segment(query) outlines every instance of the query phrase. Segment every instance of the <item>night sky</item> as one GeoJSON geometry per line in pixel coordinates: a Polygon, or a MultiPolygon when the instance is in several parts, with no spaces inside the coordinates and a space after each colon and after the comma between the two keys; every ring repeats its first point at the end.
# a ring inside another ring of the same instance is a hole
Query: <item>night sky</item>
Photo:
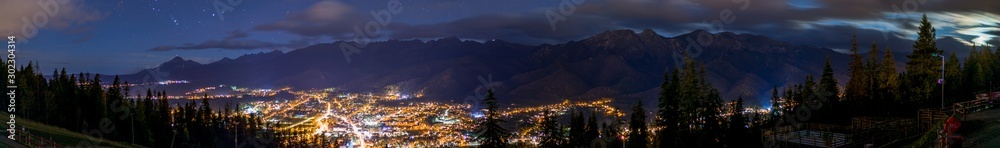
{"type": "MultiPolygon", "coordinates": [[[[850,45],[850,36],[857,34],[864,44],[875,42],[908,47],[916,37],[917,24],[922,14],[927,14],[936,28],[938,38],[954,37],[964,44],[996,44],[995,37],[1000,34],[1000,1],[990,0],[711,0],[500,0],[489,1],[469,0],[398,0],[401,10],[392,14],[372,40],[401,39],[433,39],[452,36],[475,41],[498,39],[530,45],[552,44],[581,39],[608,30],[627,29],[640,30],[648,28],[668,37],[702,29],[717,33],[723,31],[763,35],[791,43],[843,49],[850,45]],[[550,24],[553,14],[565,19],[550,24]]],[[[178,0],[0,0],[0,32],[20,37],[18,62],[36,61],[41,63],[44,73],[50,73],[51,69],[65,67],[71,72],[94,72],[106,74],[129,74],[144,68],[151,68],[176,56],[202,63],[212,62],[226,57],[234,58],[244,54],[281,50],[285,52],[313,44],[345,40],[354,41],[356,27],[363,29],[368,22],[378,21],[371,12],[384,12],[396,3],[390,0],[178,0]],[[26,30],[26,21],[46,23],[34,33],[26,30]],[[54,3],[43,9],[40,3],[54,3]]],[[[969,48],[943,50],[960,52],[969,48]]]]}

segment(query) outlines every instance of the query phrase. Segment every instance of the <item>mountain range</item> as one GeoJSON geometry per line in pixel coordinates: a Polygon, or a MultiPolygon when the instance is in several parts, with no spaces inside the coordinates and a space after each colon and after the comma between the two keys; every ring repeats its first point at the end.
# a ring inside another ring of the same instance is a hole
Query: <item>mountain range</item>
{"type": "MultiPolygon", "coordinates": [[[[341,41],[314,45],[286,52],[276,51],[244,55],[234,59],[226,58],[205,64],[177,57],[154,68],[121,77],[132,82],[148,82],[154,79],[188,80],[191,84],[168,87],[170,89],[189,90],[195,88],[222,84],[255,88],[291,87],[296,88],[318,88],[335,87],[354,92],[380,91],[395,85],[404,92],[422,92],[425,99],[444,101],[460,101],[469,96],[482,95],[484,91],[475,92],[477,87],[485,86],[494,88],[501,102],[524,104],[554,103],[564,100],[589,100],[603,98],[655,101],[666,70],[675,68],[677,60],[686,55],[705,65],[708,81],[721,91],[726,101],[742,97],[750,102],[765,103],[772,88],[801,83],[807,75],[819,76],[826,58],[829,57],[841,86],[845,84],[848,55],[829,48],[793,44],[774,40],[765,36],[725,32],[715,33],[699,30],[672,37],[665,37],[647,29],[637,33],[632,30],[614,30],[601,33],[585,39],[558,44],[525,45],[498,40],[481,41],[464,41],[456,37],[451,37],[425,41],[417,40],[392,40],[371,42],[357,53],[351,54],[349,63],[339,45],[355,43],[341,41]]],[[[897,64],[901,67],[905,56],[896,53],[897,64]]],[[[849,39],[845,39],[845,44],[850,44],[849,39]]]]}

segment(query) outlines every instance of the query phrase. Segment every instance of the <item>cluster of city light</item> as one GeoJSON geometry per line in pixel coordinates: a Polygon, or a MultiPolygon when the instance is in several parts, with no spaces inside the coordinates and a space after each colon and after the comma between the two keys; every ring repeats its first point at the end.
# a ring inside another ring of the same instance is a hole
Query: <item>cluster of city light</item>
{"type": "MultiPolygon", "coordinates": [[[[285,101],[260,101],[243,103],[240,109],[245,113],[263,117],[265,121],[278,124],[278,129],[296,135],[286,135],[293,139],[307,140],[320,136],[327,138],[338,138],[347,142],[348,147],[451,147],[474,146],[478,144],[473,139],[476,118],[481,118],[483,113],[471,108],[471,104],[425,102],[414,101],[409,99],[422,97],[422,92],[411,94],[404,93],[397,87],[390,87],[381,93],[353,93],[339,92],[334,88],[294,91],[287,87],[276,89],[253,89],[228,86],[235,94],[223,94],[207,95],[208,91],[227,87],[226,84],[196,89],[181,96],[167,96],[167,99],[190,99],[241,98],[245,96],[273,96],[280,92],[288,92],[296,97],[285,101]]],[[[500,113],[502,119],[519,119],[514,121],[523,126],[513,130],[512,142],[538,143],[540,126],[546,110],[556,116],[565,115],[570,109],[590,109],[606,117],[610,117],[621,123],[614,125],[623,126],[625,113],[611,105],[611,98],[603,98],[598,100],[574,102],[567,100],[554,104],[531,107],[519,107],[502,109],[500,113]]],[[[778,99],[779,103],[785,105],[772,108],[756,107],[747,107],[741,110],[747,116],[765,117],[776,109],[791,107],[795,103],[784,103],[785,99],[778,99]]],[[[724,118],[731,116],[731,104],[727,103],[720,114],[724,118]]],[[[650,125],[650,132],[663,128],[650,125]]],[[[174,84],[188,81],[171,81],[166,84],[174,84]]],[[[628,130],[621,130],[621,135],[627,135],[628,130]]],[[[750,120],[754,122],[763,120],[750,120]]],[[[694,119],[700,121],[705,119],[694,119]]]]}
{"type": "Polygon", "coordinates": [[[225,85],[220,85],[218,86],[213,86],[200,88],[184,93],[184,96],[168,96],[168,99],[189,99],[196,100],[205,98],[206,99],[229,98],[243,98],[244,96],[259,97],[268,97],[273,96],[283,91],[288,91],[292,89],[289,87],[285,87],[277,90],[273,89],[258,88],[258,89],[241,88],[234,86],[228,86],[233,91],[232,94],[219,94],[207,95],[208,91],[215,90],[221,88],[228,87],[225,85]]]}
{"type": "MultiPolygon", "coordinates": [[[[391,88],[379,93],[354,93],[340,92],[332,88],[317,90],[300,90],[292,91],[289,87],[276,90],[258,89],[258,92],[272,92],[285,91],[296,97],[283,101],[260,101],[243,103],[240,108],[244,113],[262,117],[266,121],[279,125],[279,130],[295,134],[289,138],[306,140],[320,136],[344,140],[349,147],[460,147],[478,145],[473,139],[476,118],[481,117],[482,112],[472,108],[472,104],[429,102],[409,100],[423,95],[421,93],[409,94],[404,93],[397,88],[391,88]]],[[[515,119],[529,115],[529,122],[538,122],[544,110],[550,110],[557,114],[564,114],[572,108],[588,108],[609,117],[621,118],[626,114],[610,105],[611,99],[605,98],[596,101],[580,102],[565,101],[555,104],[534,107],[508,108],[501,112],[502,118],[515,119]]],[[[537,126],[516,129],[514,141],[523,140],[537,143],[537,126]]],[[[223,86],[202,88],[191,92],[194,94],[206,92],[223,86]]],[[[237,88],[233,91],[255,92],[251,89],[241,90],[237,88]]],[[[188,97],[195,98],[196,94],[188,97]]],[[[517,122],[527,122],[522,120],[517,122]]]]}
{"type": "Polygon", "coordinates": [[[318,90],[288,91],[297,97],[289,101],[263,101],[247,103],[247,108],[252,108],[267,121],[278,124],[282,130],[300,134],[292,137],[309,137],[318,136],[339,137],[346,140],[349,147],[444,147],[468,145],[471,138],[467,132],[473,129],[472,118],[468,116],[469,105],[460,105],[431,102],[404,102],[400,100],[409,96],[398,93],[339,93],[331,89],[318,90]]]}
{"type": "Polygon", "coordinates": [[[217,88],[213,86],[209,87],[207,87],[199,88],[189,92],[185,92],[185,95],[202,94],[210,90],[214,90],[217,88]]]}
{"type": "MultiPolygon", "coordinates": [[[[165,81],[154,82],[138,83],[120,84],[117,86],[122,87],[133,87],[137,86],[156,85],[164,85],[181,84],[185,84],[190,83],[189,81],[185,80],[163,80],[165,81]]],[[[108,82],[102,82],[101,85],[104,88],[109,88],[113,85],[108,82]]],[[[77,85],[88,85],[91,83],[87,82],[78,82],[77,85]]]]}
{"type": "MultiPolygon", "coordinates": [[[[390,89],[382,93],[351,93],[337,92],[332,89],[318,90],[288,91],[297,97],[289,101],[262,101],[247,103],[244,107],[261,116],[267,121],[278,124],[282,130],[300,134],[292,137],[302,137],[325,136],[329,138],[339,137],[347,142],[348,147],[451,147],[472,146],[476,144],[472,137],[476,119],[471,104],[424,102],[405,99],[411,96],[417,96],[421,94],[404,94],[394,89],[390,89]]],[[[596,101],[586,102],[573,102],[567,101],[557,104],[536,107],[512,108],[502,114],[507,118],[524,115],[536,117],[544,110],[555,110],[561,114],[570,108],[591,108],[599,110],[609,116],[620,117],[625,114],[610,105],[610,98],[596,101]]]]}
{"type": "Polygon", "coordinates": [[[562,116],[568,112],[569,110],[574,108],[581,109],[591,109],[596,113],[601,113],[605,116],[620,119],[625,116],[625,113],[612,106],[611,106],[611,98],[605,98],[594,101],[572,102],[568,100],[555,104],[545,105],[533,107],[513,108],[507,108],[500,113],[502,117],[509,118],[516,118],[527,115],[526,121],[525,118],[521,118],[522,120],[518,120],[515,122],[525,123],[523,127],[516,129],[512,142],[538,143],[540,139],[538,136],[540,132],[543,119],[546,116],[544,111],[548,111],[553,116],[562,116]]]}
{"type": "Polygon", "coordinates": [[[585,102],[571,102],[568,100],[564,100],[563,102],[556,104],[546,105],[534,107],[514,108],[508,108],[499,114],[504,117],[507,117],[515,115],[532,114],[537,114],[541,113],[546,110],[554,111],[563,112],[571,108],[593,108],[598,111],[602,111],[603,114],[610,117],[621,117],[626,114],[616,108],[610,105],[612,99],[606,98],[595,101],[585,102]]]}

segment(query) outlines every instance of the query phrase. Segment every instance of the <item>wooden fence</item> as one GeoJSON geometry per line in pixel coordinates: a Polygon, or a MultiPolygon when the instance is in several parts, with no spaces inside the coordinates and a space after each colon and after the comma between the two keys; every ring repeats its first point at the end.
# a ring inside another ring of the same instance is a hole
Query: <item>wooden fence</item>
{"type": "Polygon", "coordinates": [[[23,130],[19,130],[16,135],[15,133],[15,138],[17,142],[23,144],[28,147],[64,147],[49,139],[43,138],[32,134],[29,132],[23,130]]]}
{"type": "Polygon", "coordinates": [[[915,135],[922,134],[917,126],[916,121],[912,119],[898,118],[855,117],[852,121],[852,126],[845,126],[811,123],[803,123],[796,125],[791,125],[765,129],[762,132],[764,138],[770,138],[779,141],[779,147],[864,147],[869,144],[876,146],[888,144],[899,139],[904,139],[915,135]]]}

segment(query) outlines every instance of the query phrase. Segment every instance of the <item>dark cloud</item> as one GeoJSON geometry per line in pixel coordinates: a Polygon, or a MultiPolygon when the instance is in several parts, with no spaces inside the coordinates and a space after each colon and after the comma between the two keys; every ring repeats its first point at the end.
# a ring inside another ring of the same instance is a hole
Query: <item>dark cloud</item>
{"type": "MultiPolygon", "coordinates": [[[[917,27],[915,23],[923,13],[941,13],[937,18],[956,14],[966,16],[993,16],[974,13],[961,13],[973,10],[988,14],[1000,13],[1000,1],[957,0],[951,1],[929,0],[925,3],[914,5],[906,0],[892,1],[850,0],[814,0],[814,7],[804,8],[791,6],[787,0],[759,1],[668,0],[663,1],[623,0],[590,0],[575,6],[575,11],[567,14],[559,13],[560,5],[513,13],[479,14],[443,22],[416,24],[405,22],[392,22],[381,30],[373,39],[401,39],[455,37],[480,40],[499,39],[526,44],[557,43],[581,39],[608,30],[650,28],[659,32],[680,34],[700,29],[716,32],[725,31],[763,35],[798,44],[840,48],[847,46],[851,35],[858,35],[863,44],[876,42],[887,46],[898,52],[908,52],[917,27]],[[565,21],[556,22],[553,30],[546,11],[553,11],[565,17],[565,21]],[[719,26],[711,26],[714,21],[718,22],[728,19],[725,14],[732,16],[731,21],[719,26]]],[[[316,4],[305,11],[291,14],[278,21],[257,26],[254,30],[287,32],[310,37],[330,37],[341,40],[353,40],[357,28],[364,29],[363,25],[374,18],[366,12],[345,11],[353,8],[336,2],[325,1],[316,4]]],[[[958,43],[975,37],[955,33],[950,23],[964,21],[940,18],[938,37],[950,36],[959,37],[953,42],[958,43]]]]}
{"type": "Polygon", "coordinates": [[[44,1],[22,0],[5,0],[0,2],[0,10],[3,10],[3,15],[0,15],[0,32],[12,35],[16,35],[25,39],[33,37],[37,35],[37,31],[43,29],[49,29],[64,30],[74,34],[78,34],[82,31],[85,32],[89,30],[80,30],[70,27],[86,24],[97,21],[103,20],[108,14],[97,10],[91,6],[85,4],[81,1],[44,1]],[[33,19],[37,15],[44,16],[48,16],[44,24],[35,24],[31,23],[27,24],[22,23],[21,19],[33,19]],[[50,14],[44,7],[46,6],[59,8],[50,11],[56,14],[50,14]],[[32,27],[26,25],[31,25],[38,26],[31,32],[23,29],[32,27]]]}
{"type": "Polygon", "coordinates": [[[243,38],[250,36],[245,32],[241,30],[234,30],[232,31],[226,32],[227,35],[228,36],[223,39],[225,40],[229,40],[243,38]]]}
{"type": "Polygon", "coordinates": [[[159,51],[182,50],[191,50],[214,49],[241,50],[246,50],[269,49],[275,50],[284,49],[295,48],[299,48],[307,46],[311,41],[308,39],[293,40],[288,43],[275,43],[257,40],[248,39],[240,40],[230,40],[211,40],[196,44],[190,43],[178,46],[158,46],[147,50],[150,51],[159,51]]]}
{"type": "Polygon", "coordinates": [[[480,39],[484,40],[493,39],[502,39],[515,42],[533,44],[545,42],[548,43],[582,39],[587,36],[599,33],[608,28],[614,28],[615,25],[610,20],[600,17],[595,17],[581,16],[561,22],[556,23],[557,29],[552,30],[547,18],[542,14],[535,15],[484,15],[466,18],[444,23],[420,25],[399,25],[392,27],[393,31],[390,38],[402,39],[415,38],[434,38],[452,36],[471,39],[480,39]]]}
{"type": "Polygon", "coordinates": [[[353,8],[345,4],[334,1],[321,1],[311,6],[304,11],[291,14],[278,21],[261,25],[255,26],[253,30],[264,31],[278,31],[287,32],[310,37],[330,36],[340,39],[348,39],[355,31],[352,29],[356,27],[361,28],[364,23],[372,19],[370,15],[353,11],[353,8]]]}

